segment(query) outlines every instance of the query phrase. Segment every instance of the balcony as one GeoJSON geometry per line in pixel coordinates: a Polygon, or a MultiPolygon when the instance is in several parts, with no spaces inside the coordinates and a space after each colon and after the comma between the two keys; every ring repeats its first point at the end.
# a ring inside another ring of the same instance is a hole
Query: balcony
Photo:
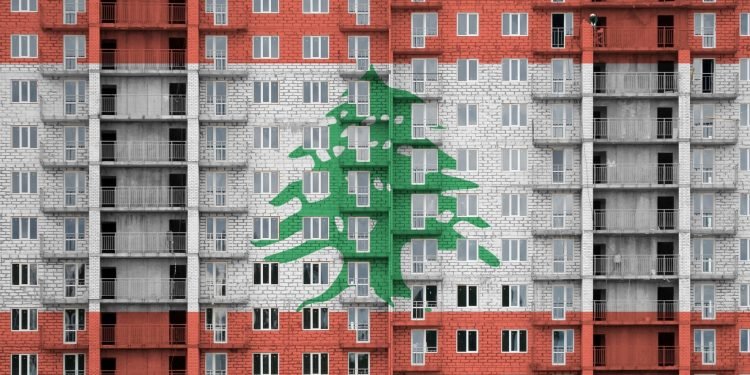
{"type": "Polygon", "coordinates": [[[690,137],[691,143],[695,144],[716,145],[725,145],[736,144],[738,140],[739,121],[732,119],[715,119],[709,119],[699,120],[693,119],[692,124],[690,137]]]}
{"type": "Polygon", "coordinates": [[[533,234],[537,236],[554,236],[577,235],[581,235],[581,228],[580,215],[575,214],[553,214],[546,212],[548,213],[533,213],[531,222],[534,223],[532,230],[533,234]]]}
{"type": "Polygon", "coordinates": [[[550,166],[540,166],[531,171],[531,178],[532,188],[536,190],[576,190],[581,189],[581,176],[579,170],[573,169],[569,169],[564,165],[552,165],[550,166]]]}
{"type": "Polygon", "coordinates": [[[397,89],[403,90],[406,92],[398,92],[393,94],[393,99],[410,100],[416,102],[418,98],[425,100],[440,100],[443,96],[443,82],[448,78],[436,73],[394,73],[392,76],[392,86],[397,89]]]}
{"type": "Polygon", "coordinates": [[[580,53],[581,49],[581,41],[577,26],[571,30],[564,27],[553,27],[542,29],[529,36],[533,38],[532,48],[536,54],[550,55],[573,54],[580,53]]]}
{"type": "Polygon", "coordinates": [[[594,96],[611,97],[676,97],[678,93],[678,74],[673,72],[604,72],[596,72],[594,75],[594,96]]]}
{"type": "Polygon", "coordinates": [[[187,247],[186,240],[186,233],[182,232],[120,232],[116,233],[101,233],[101,249],[102,257],[171,257],[185,255],[187,247]]]}
{"type": "Polygon", "coordinates": [[[88,257],[88,239],[84,238],[67,238],[63,235],[49,235],[39,234],[40,252],[41,257],[47,259],[54,259],[58,260],[63,259],[79,259],[88,257]]]}
{"type": "Polygon", "coordinates": [[[593,260],[593,273],[596,278],[619,278],[634,279],[643,278],[647,279],[654,278],[669,278],[677,275],[678,267],[678,257],[675,255],[594,255],[593,260]]]}
{"type": "Polygon", "coordinates": [[[718,257],[703,255],[699,255],[698,258],[693,257],[691,264],[691,279],[696,280],[733,280],[737,278],[738,271],[737,268],[737,259],[735,255],[729,258],[718,258],[718,257]]]}
{"type": "Polygon", "coordinates": [[[62,278],[54,280],[39,280],[39,291],[42,303],[52,305],[61,305],[65,304],[78,305],[88,304],[89,300],[88,289],[87,285],[64,285],[62,278]]]}
{"type": "Polygon", "coordinates": [[[739,76],[735,73],[703,73],[694,76],[691,82],[691,95],[693,99],[736,99],[738,95],[739,76]]]}
{"type": "Polygon", "coordinates": [[[674,209],[646,209],[642,210],[636,209],[608,209],[604,210],[594,210],[594,232],[604,234],[625,234],[676,233],[678,221],[678,211],[674,209]]]}
{"type": "Polygon", "coordinates": [[[67,191],[63,192],[61,188],[55,189],[49,189],[45,190],[40,188],[39,190],[40,208],[42,212],[54,213],[77,212],[86,212],[89,208],[89,198],[86,192],[67,191]]]}
{"type": "Polygon", "coordinates": [[[152,74],[157,75],[173,74],[178,75],[182,75],[186,74],[186,50],[182,49],[136,49],[132,50],[118,49],[103,49],[101,52],[101,60],[102,64],[101,71],[102,75],[120,75],[135,74],[140,76],[152,74]]]}
{"type": "Polygon", "coordinates": [[[559,123],[555,124],[551,123],[537,123],[536,121],[532,121],[532,140],[535,145],[573,145],[580,144],[582,140],[581,133],[581,124],[580,119],[575,119],[568,124],[559,123]]]}
{"type": "Polygon", "coordinates": [[[150,210],[161,209],[184,210],[186,205],[186,187],[156,186],[130,186],[126,187],[102,187],[100,194],[100,204],[103,209],[124,210],[150,210]]]}
{"type": "Polygon", "coordinates": [[[72,58],[65,58],[64,61],[58,64],[40,64],[40,71],[43,77],[58,78],[76,77],[80,79],[84,79],[88,78],[89,72],[89,66],[85,58],[74,59],[72,58]]]}
{"type": "Polygon", "coordinates": [[[58,122],[87,122],[89,118],[89,108],[87,102],[80,103],[78,102],[67,102],[63,95],[59,95],[58,97],[47,97],[39,95],[39,99],[40,117],[42,121],[55,123],[58,122]]]}
{"type": "Polygon", "coordinates": [[[691,232],[695,235],[732,235],[737,233],[738,219],[738,211],[734,210],[722,211],[720,210],[716,212],[704,213],[694,213],[691,216],[691,232]]]}
{"type": "Polygon", "coordinates": [[[186,279],[173,278],[169,279],[147,278],[121,278],[113,279],[103,278],[101,281],[101,296],[102,302],[128,303],[184,303],[186,296],[186,288],[187,284],[186,279]]]}
{"type": "Polygon", "coordinates": [[[135,349],[158,348],[168,348],[184,346],[186,343],[186,326],[177,324],[149,324],[145,325],[125,324],[101,324],[101,345],[102,349],[135,349]]]}
{"type": "Polygon", "coordinates": [[[231,304],[243,305],[248,303],[249,299],[247,295],[241,292],[237,293],[233,293],[227,289],[226,283],[222,284],[218,284],[209,280],[205,280],[205,286],[201,286],[200,295],[200,303],[213,304],[226,304],[233,305],[231,304]]]}
{"type": "Polygon", "coordinates": [[[151,30],[174,29],[186,28],[186,8],[184,3],[175,3],[159,1],[135,1],[131,0],[114,2],[105,1],[100,4],[100,10],[101,28],[108,28],[138,29],[151,30]]]}
{"type": "Polygon", "coordinates": [[[642,299],[630,300],[593,300],[593,315],[594,323],[598,325],[625,325],[676,324],[679,308],[679,301],[673,300],[640,300],[642,299]]]}
{"type": "Polygon", "coordinates": [[[733,190],[737,188],[738,174],[738,169],[736,164],[724,163],[712,164],[699,164],[693,163],[691,170],[691,189],[696,190],[733,190]]]}
{"type": "Polygon", "coordinates": [[[86,168],[89,164],[88,155],[88,150],[86,146],[81,147],[75,144],[60,146],[56,146],[59,142],[48,141],[50,143],[39,142],[39,155],[41,166],[49,168],[81,167],[86,168]]]}
{"type": "Polygon", "coordinates": [[[593,45],[596,52],[620,52],[624,53],[641,52],[675,51],[686,46],[688,42],[688,33],[684,30],[676,30],[672,27],[631,28],[615,27],[600,27],[593,28],[593,45]]]}
{"type": "Polygon", "coordinates": [[[536,79],[537,83],[533,85],[533,89],[532,94],[533,98],[541,100],[559,100],[563,99],[574,100],[578,100],[582,97],[580,75],[577,70],[574,78],[566,79],[562,78],[558,79],[550,79],[550,77],[540,77],[536,79]],[[545,84],[539,84],[545,81],[549,82],[545,84]]]}
{"type": "Polygon", "coordinates": [[[207,97],[205,101],[201,101],[199,109],[199,120],[204,123],[236,123],[246,125],[248,117],[244,109],[228,111],[227,100],[227,96],[223,95],[215,95],[212,97],[207,97]]]}
{"type": "Polygon", "coordinates": [[[562,259],[558,261],[553,260],[549,260],[550,256],[543,256],[538,258],[535,257],[531,263],[532,267],[532,279],[537,280],[577,280],[581,278],[581,272],[580,263],[577,261],[566,260],[562,259]]]}
{"type": "Polygon", "coordinates": [[[183,94],[162,94],[158,95],[148,94],[103,94],[101,97],[101,120],[108,120],[130,121],[149,120],[184,120],[186,115],[186,96],[183,94]]]}
{"type": "Polygon", "coordinates": [[[616,345],[609,345],[605,346],[593,346],[593,357],[594,367],[599,369],[614,370],[639,370],[643,371],[650,370],[675,369],[678,363],[678,348],[674,346],[627,346],[619,347],[616,345]]]}
{"type": "Polygon", "coordinates": [[[391,9],[395,11],[423,11],[430,10],[434,11],[442,9],[443,4],[441,0],[428,0],[424,1],[402,0],[394,0],[391,4],[391,9]]]}
{"type": "Polygon", "coordinates": [[[601,143],[659,143],[676,142],[679,137],[679,118],[593,118],[594,130],[594,142],[601,143]]]}
{"type": "Polygon", "coordinates": [[[159,166],[176,164],[180,164],[186,162],[186,142],[182,141],[155,141],[133,142],[108,142],[100,142],[100,152],[102,165],[125,165],[148,166],[159,166]]]}
{"type": "Polygon", "coordinates": [[[596,188],[665,188],[676,187],[678,180],[678,164],[660,163],[656,164],[593,164],[593,181],[596,188]]]}

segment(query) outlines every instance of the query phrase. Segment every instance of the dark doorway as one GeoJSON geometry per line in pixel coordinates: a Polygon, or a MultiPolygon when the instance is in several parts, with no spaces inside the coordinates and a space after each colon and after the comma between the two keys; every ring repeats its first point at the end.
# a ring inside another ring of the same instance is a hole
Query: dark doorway
{"type": "Polygon", "coordinates": [[[674,320],[675,308],[674,287],[657,287],[657,320],[668,321],[674,320]]]}
{"type": "Polygon", "coordinates": [[[673,230],[675,227],[675,222],[674,197],[661,196],[657,198],[657,218],[658,228],[661,230],[673,230]]]}
{"type": "Polygon", "coordinates": [[[183,310],[170,310],[169,313],[170,335],[170,344],[174,345],[185,344],[186,340],[185,334],[186,324],[186,312],[183,310]]]}
{"type": "Polygon", "coordinates": [[[594,230],[606,230],[606,199],[593,199],[594,221],[594,230]]]}
{"type": "Polygon", "coordinates": [[[595,106],[593,109],[594,133],[594,137],[597,139],[608,139],[608,134],[607,107],[605,106],[595,106]]]}
{"type": "MultiPolygon", "coordinates": [[[[101,315],[102,337],[101,336],[102,345],[114,345],[116,342],[116,334],[117,314],[114,312],[102,312],[101,315]]],[[[115,370],[114,366],[111,370],[115,370]]],[[[104,370],[104,368],[101,369],[104,370]]]]}
{"type": "Polygon", "coordinates": [[[182,173],[175,174],[169,174],[170,200],[170,207],[184,207],[186,203],[186,186],[187,178],[186,174],[182,173]]]}
{"type": "Polygon", "coordinates": [[[606,184],[608,175],[607,170],[608,166],[607,161],[607,151],[594,151],[593,156],[594,174],[593,179],[595,184],[606,184]]]}
{"type": "Polygon", "coordinates": [[[117,176],[101,176],[101,197],[102,207],[115,207],[116,201],[117,176]]]}
{"type": "Polygon", "coordinates": [[[101,161],[116,161],[116,152],[117,132],[114,130],[101,130],[101,161]]]}
{"type": "Polygon", "coordinates": [[[676,269],[676,263],[674,255],[674,242],[657,242],[657,275],[665,276],[666,275],[675,275],[676,269]]]}
{"type": "Polygon", "coordinates": [[[713,93],[714,82],[715,60],[713,59],[702,59],[701,66],[702,71],[701,75],[702,89],[702,93],[713,93]]]}
{"type": "Polygon", "coordinates": [[[606,307],[607,299],[606,289],[593,289],[594,311],[594,321],[602,321],[606,320],[607,306],[606,307]]]}
{"type": "Polygon", "coordinates": [[[658,366],[674,366],[676,362],[675,337],[674,332],[658,332],[658,366]]]}
{"type": "Polygon", "coordinates": [[[170,252],[175,253],[186,253],[186,220],[182,219],[170,219],[169,222],[169,231],[170,239],[169,244],[170,248],[170,252]]]}
{"type": "Polygon", "coordinates": [[[101,105],[101,115],[117,115],[117,85],[101,85],[101,96],[102,100],[101,105]]]}
{"type": "Polygon", "coordinates": [[[594,275],[606,275],[606,266],[607,264],[605,256],[606,256],[606,244],[602,243],[596,243],[593,245],[594,265],[594,275]]]}
{"type": "Polygon", "coordinates": [[[606,63],[594,63],[593,67],[594,79],[594,93],[607,93],[606,74],[606,63]]]}
{"type": "Polygon", "coordinates": [[[670,15],[659,15],[657,18],[657,46],[660,48],[674,48],[674,16],[670,15]]]}
{"type": "Polygon", "coordinates": [[[673,109],[670,107],[657,107],[657,139],[673,139],[673,109]]]}
{"type": "Polygon", "coordinates": [[[175,70],[184,70],[186,66],[185,56],[186,52],[186,38],[169,38],[169,59],[170,57],[169,65],[170,69],[175,70]]]}
{"type": "Polygon", "coordinates": [[[552,32],[551,34],[552,38],[551,43],[553,48],[565,48],[565,14],[561,13],[552,13],[552,32]]]}
{"type": "Polygon", "coordinates": [[[674,73],[675,67],[675,63],[672,61],[658,61],[657,66],[658,73],[657,76],[657,92],[661,93],[672,92],[676,92],[676,77],[674,73]]]}
{"type": "Polygon", "coordinates": [[[169,356],[169,373],[177,375],[178,374],[186,374],[186,356],[169,356]]]}
{"type": "Polygon", "coordinates": [[[169,150],[170,156],[170,161],[186,161],[186,144],[187,134],[185,128],[169,128],[169,138],[170,146],[169,150]]]}
{"type": "Polygon", "coordinates": [[[101,233],[102,237],[101,252],[105,254],[111,254],[116,252],[116,241],[117,223],[113,221],[101,221],[101,233]]]}
{"type": "Polygon", "coordinates": [[[596,24],[594,30],[594,46],[601,48],[607,47],[607,22],[606,17],[599,16],[596,24]]]}
{"type": "Polygon", "coordinates": [[[169,110],[169,114],[175,116],[186,115],[186,103],[185,99],[186,93],[186,83],[170,83],[169,86],[170,106],[169,110]]]}
{"type": "MultiPolygon", "coordinates": [[[[113,70],[116,68],[117,56],[117,39],[102,39],[100,43],[101,53],[101,69],[106,70],[113,70]]],[[[102,14],[102,23],[106,22],[104,19],[104,14],[102,14]]],[[[102,7],[104,8],[106,3],[102,3],[102,7]]]]}
{"type": "Polygon", "coordinates": [[[657,153],[657,180],[658,184],[674,184],[674,166],[673,161],[674,157],[672,153],[657,153]]]}
{"type": "Polygon", "coordinates": [[[187,274],[185,265],[170,265],[170,299],[185,299],[185,294],[186,280],[187,274]]]}
{"type": "MultiPolygon", "coordinates": [[[[102,357],[100,362],[101,368],[101,375],[116,375],[117,371],[116,358],[110,357],[102,357]]],[[[102,317],[103,315],[106,313],[102,313],[102,317]]]]}
{"type": "Polygon", "coordinates": [[[594,334],[593,337],[594,362],[594,366],[606,366],[606,342],[604,334],[594,334]]]}
{"type": "Polygon", "coordinates": [[[168,5],[169,3],[169,24],[186,24],[185,1],[183,0],[169,0],[168,5]]]}

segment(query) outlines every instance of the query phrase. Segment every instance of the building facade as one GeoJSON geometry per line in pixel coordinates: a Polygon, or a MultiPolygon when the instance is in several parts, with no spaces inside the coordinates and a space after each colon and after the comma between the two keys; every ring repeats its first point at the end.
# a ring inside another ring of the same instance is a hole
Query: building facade
{"type": "Polygon", "coordinates": [[[22,375],[449,374],[750,374],[750,0],[167,0],[10,0],[4,4],[0,34],[0,183],[3,199],[0,208],[0,374],[22,375]]]}

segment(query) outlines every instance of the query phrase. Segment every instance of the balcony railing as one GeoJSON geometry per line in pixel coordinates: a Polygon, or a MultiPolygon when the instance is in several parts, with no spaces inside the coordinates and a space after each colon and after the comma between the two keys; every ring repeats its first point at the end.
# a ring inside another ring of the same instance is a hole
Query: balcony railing
{"type": "Polygon", "coordinates": [[[594,230],[602,232],[635,232],[639,233],[648,232],[655,232],[672,231],[677,230],[678,218],[678,211],[673,209],[642,210],[634,209],[606,209],[604,210],[594,210],[594,230]]]}
{"type": "Polygon", "coordinates": [[[677,184],[678,180],[678,164],[659,163],[657,164],[616,164],[612,165],[602,164],[593,164],[593,180],[596,185],[647,185],[651,186],[656,185],[670,185],[677,184]]]}
{"type": "Polygon", "coordinates": [[[593,260],[593,271],[595,276],[613,277],[617,278],[638,277],[663,277],[676,275],[678,267],[678,257],[673,255],[594,255],[593,260]]]}
{"type": "Polygon", "coordinates": [[[184,300],[186,295],[186,279],[182,278],[163,279],[153,278],[118,278],[116,279],[104,278],[101,281],[101,299],[106,300],[144,302],[156,302],[179,301],[184,300]]]}
{"type": "Polygon", "coordinates": [[[535,188],[557,188],[561,189],[568,188],[581,188],[581,177],[579,169],[568,168],[564,165],[553,165],[551,166],[541,166],[532,170],[532,186],[535,188]]]}
{"type": "Polygon", "coordinates": [[[686,46],[688,39],[688,34],[683,30],[676,30],[672,27],[631,28],[613,27],[600,27],[593,28],[593,40],[594,48],[598,50],[653,50],[674,49],[686,46]]]}
{"type": "Polygon", "coordinates": [[[107,162],[133,162],[137,163],[160,162],[180,162],[186,160],[186,142],[182,141],[157,141],[135,142],[107,142],[100,143],[100,150],[101,160],[107,162]]]}
{"type": "Polygon", "coordinates": [[[116,233],[101,233],[101,250],[102,254],[110,254],[130,256],[157,255],[182,254],[186,253],[186,233],[182,232],[120,232],[116,233]]]}
{"type": "Polygon", "coordinates": [[[673,72],[598,72],[594,74],[594,93],[601,95],[618,95],[633,96],[642,95],[673,95],[677,94],[678,88],[678,74],[673,72]]]}
{"type": "Polygon", "coordinates": [[[101,67],[104,72],[110,71],[125,72],[139,72],[185,70],[186,68],[186,49],[136,49],[132,50],[118,49],[103,49],[101,52],[101,67]]]}
{"type": "Polygon", "coordinates": [[[155,208],[165,208],[184,207],[186,203],[186,187],[156,186],[129,186],[127,187],[101,187],[100,202],[102,207],[119,208],[138,208],[142,209],[155,208]]]}
{"type": "Polygon", "coordinates": [[[691,216],[691,232],[698,234],[733,234],[737,232],[738,218],[738,212],[735,210],[719,210],[715,212],[706,212],[698,213],[694,212],[691,216]]]}
{"type": "Polygon", "coordinates": [[[101,345],[105,348],[109,347],[122,348],[150,348],[167,347],[177,345],[185,345],[186,341],[186,326],[179,324],[148,324],[144,325],[126,324],[101,324],[101,345]]]}
{"type": "Polygon", "coordinates": [[[142,95],[132,94],[102,94],[101,99],[101,116],[105,118],[111,117],[117,119],[145,120],[150,119],[160,119],[186,115],[186,96],[183,94],[168,94],[154,95],[146,94],[142,95]]]}
{"type": "Polygon", "coordinates": [[[691,188],[717,189],[731,189],[736,188],[738,179],[738,169],[736,164],[724,163],[712,163],[710,164],[693,164],[691,170],[691,188]]]}
{"type": "Polygon", "coordinates": [[[661,367],[673,367],[677,365],[678,361],[678,348],[674,346],[647,346],[643,345],[622,347],[615,345],[593,346],[594,367],[611,367],[619,369],[657,369],[661,367]]]}
{"type": "Polygon", "coordinates": [[[673,300],[645,300],[638,299],[634,300],[593,300],[593,319],[598,322],[619,323],[631,323],[668,322],[676,320],[679,309],[679,301],[673,300]]]}
{"type": "Polygon", "coordinates": [[[690,135],[692,143],[710,143],[729,144],[736,143],[738,139],[739,121],[732,119],[708,119],[700,120],[692,119],[691,133],[690,135]]]}
{"type": "Polygon", "coordinates": [[[171,3],[160,1],[151,2],[147,1],[130,1],[124,1],[112,2],[106,1],[101,3],[100,16],[102,25],[112,24],[116,26],[139,28],[144,27],[160,27],[185,25],[186,21],[185,3],[171,3]]]}
{"type": "Polygon", "coordinates": [[[594,118],[594,141],[637,142],[664,142],[676,140],[679,136],[679,119],[675,118],[594,118]]]}

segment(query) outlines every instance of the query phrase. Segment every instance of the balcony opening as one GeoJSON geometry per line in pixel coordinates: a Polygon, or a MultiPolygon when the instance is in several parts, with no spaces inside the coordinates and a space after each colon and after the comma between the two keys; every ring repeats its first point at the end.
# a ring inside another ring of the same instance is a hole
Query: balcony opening
{"type": "MultiPolygon", "coordinates": [[[[102,357],[100,363],[100,369],[102,375],[117,375],[117,365],[116,358],[112,357],[102,357]]],[[[105,313],[102,313],[102,317],[103,317],[105,313]]]]}
{"type": "Polygon", "coordinates": [[[606,317],[607,309],[606,310],[607,296],[606,289],[594,289],[593,292],[594,314],[593,317],[595,321],[605,321],[606,317]]]}
{"type": "Polygon", "coordinates": [[[565,19],[566,17],[564,13],[553,13],[552,16],[551,42],[552,48],[565,48],[565,19]]]}
{"type": "Polygon", "coordinates": [[[673,230],[675,227],[675,220],[674,197],[670,196],[658,196],[657,199],[657,222],[659,230],[673,230]]]}
{"type": "Polygon", "coordinates": [[[675,92],[676,88],[675,61],[659,61],[657,64],[657,93],[675,92]]]}
{"type": "Polygon", "coordinates": [[[593,334],[593,345],[594,357],[593,361],[594,366],[606,366],[606,336],[603,334],[593,334]]]}
{"type": "Polygon", "coordinates": [[[169,114],[173,116],[186,115],[186,83],[173,83],[175,82],[169,84],[169,114]]]}
{"type": "Polygon", "coordinates": [[[594,93],[607,93],[606,74],[606,63],[594,63],[593,67],[594,81],[594,93]]]}
{"type": "Polygon", "coordinates": [[[594,184],[606,184],[608,180],[608,176],[607,151],[595,151],[593,154],[594,178],[594,184]]]}
{"type": "Polygon", "coordinates": [[[187,128],[169,128],[169,161],[186,161],[186,154],[187,128]]]}
{"type": "Polygon", "coordinates": [[[673,109],[670,107],[657,107],[657,139],[673,139],[673,109]]]}
{"type": "Polygon", "coordinates": [[[715,63],[715,59],[700,59],[700,64],[699,66],[701,70],[700,74],[701,80],[701,93],[714,93],[714,83],[715,63]]]}
{"type": "Polygon", "coordinates": [[[596,23],[594,30],[594,46],[602,48],[607,46],[607,21],[606,17],[599,16],[596,23]]]}
{"type": "Polygon", "coordinates": [[[101,39],[100,43],[101,55],[101,70],[114,70],[116,63],[117,39],[101,39]]]}
{"type": "Polygon", "coordinates": [[[186,356],[169,356],[169,375],[182,375],[186,374],[186,356]]]}
{"type": "Polygon", "coordinates": [[[594,139],[608,139],[608,127],[609,127],[607,119],[607,106],[595,106],[593,109],[594,133],[594,139]]]}
{"type": "MultiPolygon", "coordinates": [[[[186,343],[186,333],[185,329],[187,321],[186,311],[182,310],[169,310],[169,323],[170,327],[169,332],[169,345],[180,345],[186,343]]],[[[170,368],[171,370],[172,361],[170,361],[170,368]]]]}
{"type": "MultiPolygon", "coordinates": [[[[598,243],[593,245],[594,267],[594,275],[606,275],[606,244],[602,243],[598,243]]],[[[603,299],[606,300],[606,294],[605,294],[603,299]]]]}
{"type": "Polygon", "coordinates": [[[172,207],[185,207],[186,203],[186,197],[187,175],[183,173],[175,173],[169,175],[169,205],[172,207]]]}
{"type": "Polygon", "coordinates": [[[101,23],[115,23],[117,18],[117,0],[107,0],[106,1],[102,1],[101,6],[101,14],[100,12],[101,23]]]}
{"type": "Polygon", "coordinates": [[[117,269],[114,267],[101,267],[101,281],[102,279],[101,288],[101,299],[116,299],[117,269]]]}
{"type": "Polygon", "coordinates": [[[116,244],[117,232],[117,222],[101,221],[101,232],[102,236],[101,251],[104,254],[112,254],[116,252],[117,248],[116,244]]]}
{"type": "Polygon", "coordinates": [[[674,287],[657,287],[657,321],[671,321],[675,320],[675,304],[674,287]]]}
{"type": "Polygon", "coordinates": [[[117,142],[117,132],[114,130],[102,130],[101,133],[101,161],[116,161],[116,154],[115,150],[117,142]]]}
{"type": "Polygon", "coordinates": [[[657,183],[661,185],[668,185],[674,183],[674,162],[673,164],[674,157],[672,153],[658,153],[657,158],[657,183]]]}
{"type": "MultiPolygon", "coordinates": [[[[117,323],[117,314],[114,312],[101,312],[101,345],[115,345],[116,341],[115,332],[116,332],[115,327],[117,323]]],[[[107,363],[108,366],[105,369],[104,362],[105,358],[102,358],[102,372],[109,371],[116,373],[116,365],[115,358],[111,358],[111,362],[107,363]]]]}
{"type": "Polygon", "coordinates": [[[117,186],[117,176],[101,176],[100,182],[101,190],[101,207],[115,207],[117,186]]]}
{"type": "Polygon", "coordinates": [[[170,265],[170,299],[185,299],[186,293],[186,284],[187,270],[186,265],[170,265]]]}
{"type": "Polygon", "coordinates": [[[675,336],[674,332],[658,332],[658,366],[675,366],[676,362],[675,336]]]}
{"type": "Polygon", "coordinates": [[[660,48],[670,48],[674,47],[674,16],[670,15],[659,15],[657,18],[657,46],[660,48]]]}
{"type": "Polygon", "coordinates": [[[185,0],[168,0],[168,20],[169,24],[175,24],[180,25],[180,24],[184,25],[186,23],[185,4],[185,0]]]}
{"type": "MultiPolygon", "coordinates": [[[[117,85],[101,85],[101,115],[117,115],[117,85]]],[[[114,60],[112,63],[113,70],[114,68],[114,60]]]]}
{"type": "MultiPolygon", "coordinates": [[[[186,45],[186,40],[183,36],[178,38],[169,38],[168,42],[169,44],[169,54],[168,56],[169,60],[168,62],[170,70],[184,70],[186,67],[186,58],[185,54],[187,46],[186,45]]],[[[170,22],[172,18],[171,5],[174,0],[170,0],[170,22]]]]}
{"type": "Polygon", "coordinates": [[[186,253],[186,219],[169,219],[169,239],[168,244],[170,253],[186,253]]]}
{"type": "Polygon", "coordinates": [[[674,242],[657,242],[657,265],[656,274],[660,276],[675,275],[676,270],[676,266],[674,250],[674,242]]]}

